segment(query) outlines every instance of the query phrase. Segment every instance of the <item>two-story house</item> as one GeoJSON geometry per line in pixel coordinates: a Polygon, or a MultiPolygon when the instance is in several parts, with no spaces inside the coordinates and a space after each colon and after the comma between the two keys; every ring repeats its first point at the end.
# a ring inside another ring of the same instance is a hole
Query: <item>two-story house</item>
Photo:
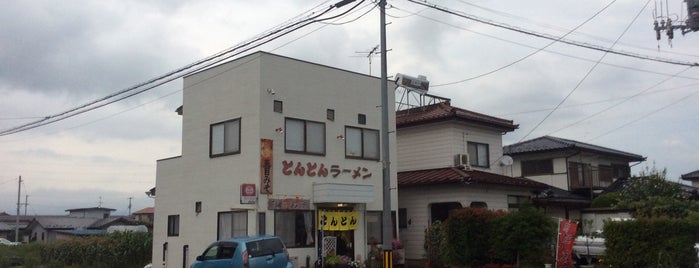
{"type": "Polygon", "coordinates": [[[611,185],[615,178],[625,178],[630,176],[630,162],[644,162],[646,158],[640,155],[572,140],[550,136],[544,136],[534,139],[520,142],[504,147],[504,154],[511,156],[514,160],[513,167],[513,176],[523,176],[562,189],[574,192],[580,192],[601,191],[611,185]]]}
{"type": "Polygon", "coordinates": [[[423,247],[425,231],[434,221],[444,221],[449,215],[450,210],[465,207],[474,207],[510,211],[517,210],[522,203],[546,189],[547,185],[524,178],[515,178],[507,175],[510,163],[502,158],[502,135],[515,130],[518,126],[512,121],[490,116],[451,106],[449,99],[433,96],[429,97],[436,99],[431,104],[398,111],[396,115],[398,158],[399,220],[400,237],[405,247],[406,259],[423,259],[425,251],[423,247]]]}
{"type": "Polygon", "coordinates": [[[539,194],[535,200],[538,205],[548,207],[549,213],[554,216],[569,219],[585,218],[581,211],[589,206],[590,201],[601,192],[611,186],[616,179],[630,177],[630,164],[634,162],[639,163],[647,159],[640,155],[600,146],[567,139],[550,136],[541,137],[505,146],[503,150],[505,155],[512,157],[513,161],[512,170],[513,176],[524,177],[552,186],[552,187],[539,194]]]}
{"type": "MultiPolygon", "coordinates": [[[[395,159],[395,139],[392,133],[388,141],[380,141],[381,115],[379,78],[263,52],[257,52],[185,77],[183,83],[183,105],[177,110],[182,117],[182,155],[157,161],[154,232],[152,256],[154,267],[186,267],[215,240],[238,236],[267,234],[281,237],[297,267],[305,266],[308,255],[312,266],[317,259],[331,250],[354,259],[362,255],[365,260],[370,247],[370,240],[382,237],[383,182],[380,143],[389,142],[391,159],[395,159]]],[[[393,190],[396,185],[396,168],[392,162],[390,186],[393,190]]],[[[397,208],[397,197],[394,191],[391,197],[391,208],[397,208]]],[[[396,125],[393,113],[389,118],[389,125],[396,125]]],[[[395,95],[391,90],[389,100],[395,95]]]]}

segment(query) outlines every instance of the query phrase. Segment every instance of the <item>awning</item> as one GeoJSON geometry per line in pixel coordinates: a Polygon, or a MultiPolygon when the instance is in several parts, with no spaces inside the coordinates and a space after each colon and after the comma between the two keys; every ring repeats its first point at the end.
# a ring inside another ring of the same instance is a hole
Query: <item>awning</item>
{"type": "Polygon", "coordinates": [[[374,186],[372,185],[346,184],[332,183],[315,183],[313,186],[313,203],[370,203],[374,201],[374,186]]]}

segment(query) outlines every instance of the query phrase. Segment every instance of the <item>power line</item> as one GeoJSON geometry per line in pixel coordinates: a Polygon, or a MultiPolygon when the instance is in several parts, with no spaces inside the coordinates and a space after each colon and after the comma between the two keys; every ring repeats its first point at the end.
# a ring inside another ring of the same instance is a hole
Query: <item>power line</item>
{"type": "MultiPolygon", "coordinates": [[[[525,135],[519,140],[521,142],[538,128],[542,124],[573,94],[592,73],[603,59],[609,54],[605,52],[599,59],[588,71],[575,86],[550,112],[525,135]]],[[[633,24],[640,15],[642,11],[646,8],[650,1],[648,0],[641,10],[637,14],[627,26],[611,46],[610,49],[623,37],[628,30],[633,24]]]]}
{"type": "MultiPolygon", "coordinates": [[[[466,5],[480,9],[506,17],[528,22],[547,28],[563,32],[569,31],[569,29],[555,25],[544,23],[528,18],[505,12],[492,9],[478,5],[462,0],[457,0],[466,5]]],[[[593,35],[578,31],[576,31],[573,35],[585,36],[599,41],[607,42],[611,43],[614,41],[609,39],[593,35]]],[[[636,46],[628,43],[619,42],[616,44],[626,46],[637,49],[644,50],[656,53],[660,52],[659,49],[636,46]]],[[[678,52],[672,51],[662,51],[663,53],[694,57],[699,57],[699,55],[678,52]]]]}
{"type": "MultiPolygon", "coordinates": [[[[621,97],[607,99],[588,102],[570,105],[559,107],[559,109],[564,108],[571,108],[589,105],[604,103],[614,101],[627,99],[638,96],[642,95],[651,94],[655,94],[671,90],[675,90],[684,88],[689,87],[696,87],[699,83],[695,83],[686,85],[649,92],[643,92],[639,94],[638,93],[633,95],[621,97]]],[[[502,114],[498,114],[494,115],[499,117],[506,116],[518,115],[522,114],[535,113],[549,111],[555,108],[552,107],[550,108],[546,108],[531,110],[502,114]]],[[[552,132],[552,134],[556,132],[552,132]]]]}
{"type": "Polygon", "coordinates": [[[681,102],[686,100],[695,95],[699,92],[699,90],[696,91],[688,95],[684,96],[673,102],[647,113],[640,117],[634,120],[628,122],[624,124],[618,126],[606,132],[588,140],[589,141],[591,141],[607,135],[611,133],[621,129],[627,126],[637,122],[646,118],[654,114],[673,106],[681,102]]]}
{"type": "Polygon", "coordinates": [[[0,136],[8,135],[42,126],[66,119],[113,103],[136,95],[166,83],[217,64],[232,57],[236,56],[274,40],[280,37],[302,28],[312,23],[333,19],[346,14],[365,1],[360,1],[357,5],[339,15],[318,19],[336,7],[339,4],[332,5],[319,13],[313,12],[306,18],[280,27],[276,27],[262,35],[218,53],[178,69],[128,88],[54,115],[47,116],[42,119],[1,131],[0,136]]]}
{"type": "MultiPolygon", "coordinates": [[[[612,109],[618,107],[622,104],[652,89],[657,87],[666,82],[674,78],[675,77],[667,77],[659,82],[635,94],[625,98],[619,102],[612,105],[606,108],[588,116],[582,119],[551,132],[546,135],[551,135],[560,131],[568,128],[588,120],[594,117],[612,109]]],[[[677,73],[678,75],[692,68],[691,66],[684,69],[677,73]]]]}
{"type": "MultiPolygon", "coordinates": [[[[430,17],[418,14],[420,12],[412,12],[398,7],[392,4],[391,8],[410,14],[410,16],[416,16],[452,27],[458,29],[494,39],[504,42],[524,47],[538,50],[540,48],[526,44],[502,38],[492,35],[465,28],[430,17]]],[[[699,80],[699,78],[684,76],[676,76],[676,74],[665,73],[657,71],[643,69],[634,67],[602,62],[599,63],[603,65],[623,69],[632,70],[645,73],[661,75],[671,77],[688,79],[693,80],[699,80]]],[[[484,73],[471,77],[451,82],[447,82],[439,84],[431,84],[430,87],[434,88],[461,83],[480,78],[492,73],[492,70],[484,73]]],[[[542,51],[570,58],[594,63],[596,60],[589,59],[578,56],[555,51],[544,49],[542,51]]],[[[404,18],[409,16],[391,16],[395,18],[404,18]]],[[[499,67],[495,69],[498,70],[505,69],[505,67],[499,67]]],[[[505,65],[510,65],[514,63],[509,63],[505,65]]]]}
{"type": "Polygon", "coordinates": [[[453,11],[447,8],[432,4],[426,1],[408,0],[407,1],[424,6],[450,14],[496,27],[505,29],[523,34],[550,40],[554,40],[558,42],[599,51],[618,55],[670,64],[686,66],[699,66],[699,63],[693,62],[679,61],[670,59],[655,57],[633,53],[615,50],[587,43],[569,40],[547,34],[539,33],[533,31],[488,20],[482,19],[472,15],[459,11],[453,11]]]}

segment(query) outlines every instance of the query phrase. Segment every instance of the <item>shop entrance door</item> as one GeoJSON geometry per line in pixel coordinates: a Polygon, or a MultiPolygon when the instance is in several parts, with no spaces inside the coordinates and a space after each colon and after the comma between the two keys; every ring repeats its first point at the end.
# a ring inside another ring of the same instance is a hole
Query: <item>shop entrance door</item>
{"type": "Polygon", "coordinates": [[[335,243],[335,254],[339,256],[346,256],[350,258],[350,259],[354,259],[354,230],[350,230],[346,231],[325,231],[324,237],[334,237],[335,243]]]}

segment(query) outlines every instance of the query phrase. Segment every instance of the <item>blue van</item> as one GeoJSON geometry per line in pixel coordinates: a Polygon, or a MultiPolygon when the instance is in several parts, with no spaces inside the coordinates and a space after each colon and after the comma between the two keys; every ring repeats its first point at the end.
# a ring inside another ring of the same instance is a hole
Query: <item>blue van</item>
{"type": "Polygon", "coordinates": [[[254,268],[293,268],[289,255],[281,239],[275,236],[256,236],[252,237],[238,237],[217,241],[208,246],[202,255],[196,257],[196,261],[189,267],[194,268],[216,268],[231,267],[254,268]]]}

